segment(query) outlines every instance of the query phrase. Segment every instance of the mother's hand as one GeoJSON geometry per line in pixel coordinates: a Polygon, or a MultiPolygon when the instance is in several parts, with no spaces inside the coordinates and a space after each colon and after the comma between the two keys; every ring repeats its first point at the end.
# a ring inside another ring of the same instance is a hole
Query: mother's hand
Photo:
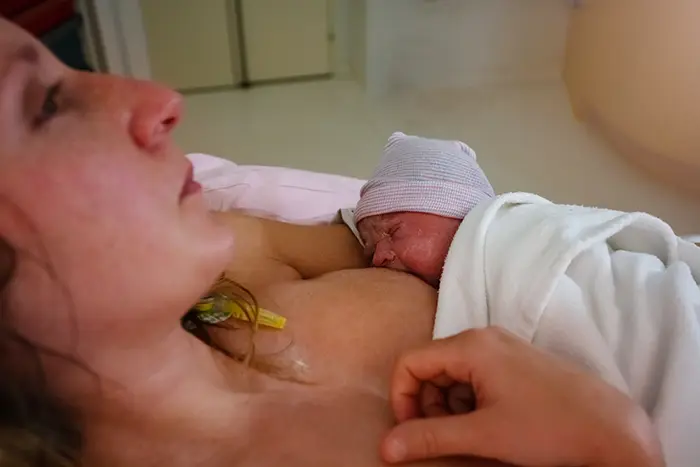
{"type": "Polygon", "coordinates": [[[452,338],[436,341],[421,349],[410,352],[401,359],[394,374],[391,398],[398,424],[388,435],[382,445],[382,457],[391,463],[449,456],[475,456],[523,466],[612,466],[631,465],[640,466],[664,466],[657,437],[647,415],[627,397],[599,379],[537,349],[518,338],[498,328],[468,331],[452,338]]]}

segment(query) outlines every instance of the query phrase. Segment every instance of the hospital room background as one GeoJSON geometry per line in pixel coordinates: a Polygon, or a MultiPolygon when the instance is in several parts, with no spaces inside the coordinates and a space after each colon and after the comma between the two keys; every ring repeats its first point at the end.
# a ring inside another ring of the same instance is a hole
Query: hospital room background
{"type": "Polygon", "coordinates": [[[480,163],[498,192],[529,191],[559,202],[649,212],[669,222],[679,234],[700,233],[700,27],[700,3],[696,0],[77,0],[3,1],[3,7],[30,30],[61,11],[74,22],[40,30],[42,39],[71,65],[162,81],[181,91],[185,95],[186,117],[174,136],[186,151],[214,154],[242,164],[273,165],[368,178],[389,135],[395,131],[466,141],[477,152],[480,163]]]}

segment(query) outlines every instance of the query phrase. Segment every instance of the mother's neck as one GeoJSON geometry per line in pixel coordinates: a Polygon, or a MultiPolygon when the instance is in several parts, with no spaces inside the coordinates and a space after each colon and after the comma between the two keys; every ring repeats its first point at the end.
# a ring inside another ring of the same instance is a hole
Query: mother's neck
{"type": "MultiPolygon", "coordinates": [[[[175,459],[192,459],[189,453],[198,436],[209,444],[215,443],[219,433],[226,433],[226,451],[236,450],[235,439],[243,439],[247,429],[245,413],[259,376],[227,357],[211,349],[178,326],[161,333],[128,345],[123,342],[93,342],[81,339],[79,355],[92,374],[67,363],[53,365],[54,374],[61,373],[59,390],[67,400],[79,401],[79,410],[85,423],[89,457],[103,459],[98,465],[110,465],[103,460],[117,456],[125,463],[147,465],[145,457],[159,456],[159,444],[164,455],[181,451],[175,459]],[[143,439],[153,440],[145,445],[142,453],[124,450],[125,444],[139,450],[143,439]]],[[[168,465],[179,465],[169,458],[168,465]]]]}

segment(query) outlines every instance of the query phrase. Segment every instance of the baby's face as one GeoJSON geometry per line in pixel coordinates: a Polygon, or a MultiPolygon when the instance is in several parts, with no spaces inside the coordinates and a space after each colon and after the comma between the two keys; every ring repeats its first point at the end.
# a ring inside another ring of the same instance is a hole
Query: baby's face
{"type": "Polygon", "coordinates": [[[434,287],[438,287],[444,263],[449,247],[461,221],[457,219],[442,217],[430,214],[409,212],[403,212],[368,217],[359,222],[358,229],[365,244],[365,254],[372,259],[373,266],[389,268],[414,274],[434,287]]]}

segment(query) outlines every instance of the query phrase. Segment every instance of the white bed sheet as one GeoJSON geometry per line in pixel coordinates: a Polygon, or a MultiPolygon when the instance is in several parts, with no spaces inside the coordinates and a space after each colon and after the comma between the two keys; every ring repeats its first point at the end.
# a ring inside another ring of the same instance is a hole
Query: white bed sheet
{"type": "Polygon", "coordinates": [[[212,210],[241,210],[257,216],[302,224],[330,223],[337,220],[338,210],[344,208],[354,208],[359,198],[360,189],[366,181],[350,177],[279,167],[240,165],[228,160],[207,154],[195,153],[186,155],[194,167],[195,179],[203,186],[205,199],[212,210]]]}

